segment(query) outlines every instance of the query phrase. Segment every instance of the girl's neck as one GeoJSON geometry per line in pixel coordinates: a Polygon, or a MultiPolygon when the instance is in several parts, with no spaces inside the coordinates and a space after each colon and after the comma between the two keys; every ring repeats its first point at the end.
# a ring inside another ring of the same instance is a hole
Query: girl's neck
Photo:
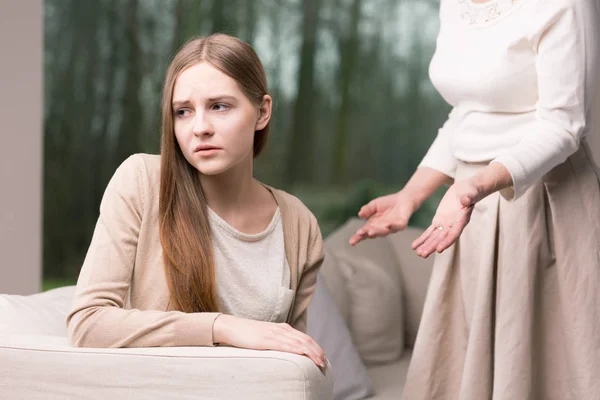
{"type": "Polygon", "coordinates": [[[239,208],[241,204],[246,203],[254,197],[258,183],[253,177],[252,166],[249,169],[241,165],[237,165],[227,171],[217,175],[212,176],[202,175],[200,178],[207,205],[219,214],[218,210],[225,212],[239,208]]]}
{"type": "Polygon", "coordinates": [[[202,187],[208,206],[223,219],[235,228],[249,234],[261,232],[269,225],[277,207],[276,203],[271,193],[259,182],[252,175],[252,168],[239,165],[217,176],[201,176],[202,187]]]}

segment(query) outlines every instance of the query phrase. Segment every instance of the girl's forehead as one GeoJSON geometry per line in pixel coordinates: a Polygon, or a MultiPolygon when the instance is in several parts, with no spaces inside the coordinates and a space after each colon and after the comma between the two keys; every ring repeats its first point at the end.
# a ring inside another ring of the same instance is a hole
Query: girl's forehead
{"type": "Polygon", "coordinates": [[[233,94],[240,90],[234,79],[225,74],[208,63],[200,63],[187,68],[176,78],[174,89],[174,102],[180,97],[188,98],[191,96],[203,96],[210,97],[216,94],[233,94]]]}

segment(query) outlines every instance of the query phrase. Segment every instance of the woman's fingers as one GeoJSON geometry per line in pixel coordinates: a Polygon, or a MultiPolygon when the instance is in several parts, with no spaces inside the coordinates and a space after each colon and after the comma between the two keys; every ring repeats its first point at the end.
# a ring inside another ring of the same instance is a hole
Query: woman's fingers
{"type": "Polygon", "coordinates": [[[463,207],[467,207],[473,204],[474,198],[474,196],[470,195],[464,195],[460,197],[460,202],[463,207]]]}
{"type": "Polygon", "coordinates": [[[408,224],[408,221],[403,219],[399,219],[399,220],[391,222],[389,226],[391,233],[394,233],[402,230],[405,229],[408,224]]]}
{"type": "Polygon", "coordinates": [[[378,216],[376,217],[371,217],[365,224],[362,228],[358,229],[356,233],[351,237],[350,242],[351,245],[354,245],[363,240],[369,238],[374,238],[384,236],[403,228],[393,229],[397,226],[402,226],[401,222],[395,224],[384,219],[384,216],[378,216]]]}
{"type": "Polygon", "coordinates": [[[360,208],[358,215],[361,218],[366,219],[368,218],[375,213],[377,209],[377,204],[376,206],[377,199],[375,199],[370,201],[370,202],[360,208]]]}
{"type": "Polygon", "coordinates": [[[352,247],[353,246],[357,244],[361,241],[365,239],[366,239],[366,235],[360,232],[360,230],[359,230],[350,238],[349,243],[352,247]]]}
{"type": "Polygon", "coordinates": [[[349,242],[351,246],[353,246],[364,240],[369,238],[367,232],[368,231],[363,228],[362,228],[356,232],[350,239],[349,242]]]}
{"type": "Polygon", "coordinates": [[[447,235],[444,239],[439,242],[435,250],[439,253],[443,252],[449,247],[457,240],[461,233],[464,226],[460,226],[463,224],[457,223],[450,228],[447,235]]]}
{"type": "Polygon", "coordinates": [[[370,238],[374,238],[383,236],[388,235],[391,231],[390,227],[390,223],[380,221],[380,222],[376,224],[372,224],[368,229],[366,235],[370,238]]]}
{"type": "Polygon", "coordinates": [[[474,204],[464,209],[464,214],[451,228],[448,233],[447,237],[439,243],[436,249],[439,253],[445,250],[453,244],[459,238],[467,224],[469,223],[470,219],[474,206],[474,204]]]}
{"type": "Polygon", "coordinates": [[[431,225],[426,231],[421,234],[421,236],[414,241],[411,246],[412,250],[415,250],[425,242],[431,235],[435,229],[435,226],[431,225]]]}
{"type": "Polygon", "coordinates": [[[438,227],[434,226],[434,230],[427,240],[420,246],[416,249],[419,256],[426,258],[435,251],[435,249],[440,240],[446,237],[448,228],[440,230],[438,227]]]}

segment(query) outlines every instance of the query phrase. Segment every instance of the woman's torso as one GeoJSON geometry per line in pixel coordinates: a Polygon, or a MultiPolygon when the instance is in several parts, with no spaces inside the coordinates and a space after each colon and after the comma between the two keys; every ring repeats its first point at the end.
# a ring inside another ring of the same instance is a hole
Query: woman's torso
{"type": "Polygon", "coordinates": [[[451,117],[455,119],[455,127],[452,142],[452,154],[459,160],[471,162],[490,161],[518,143],[527,132],[526,126],[537,122],[536,105],[538,100],[537,47],[543,30],[550,22],[553,10],[549,7],[539,9],[540,0],[493,0],[480,4],[467,0],[442,0],[440,14],[440,32],[435,53],[430,65],[430,77],[433,84],[446,101],[454,107],[451,117]]]}

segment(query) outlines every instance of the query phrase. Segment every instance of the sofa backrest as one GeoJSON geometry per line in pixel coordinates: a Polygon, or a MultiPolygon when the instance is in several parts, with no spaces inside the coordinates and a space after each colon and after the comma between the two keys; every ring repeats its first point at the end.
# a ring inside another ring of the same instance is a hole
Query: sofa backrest
{"type": "Polygon", "coordinates": [[[405,340],[407,346],[412,348],[415,342],[416,336],[424,305],[427,289],[433,266],[434,254],[426,259],[419,257],[411,248],[411,244],[415,240],[423,233],[423,229],[415,227],[409,227],[402,231],[394,234],[387,237],[397,259],[401,277],[404,302],[404,316],[406,337],[405,340]]]}
{"type": "MultiPolygon", "coordinates": [[[[357,276],[347,272],[351,269],[340,265],[340,260],[353,260],[353,265],[364,265],[372,270],[375,266],[383,273],[379,276],[387,276],[389,280],[398,286],[401,298],[396,307],[402,307],[402,320],[404,336],[403,343],[408,347],[413,347],[422,312],[429,279],[433,263],[433,256],[423,259],[417,256],[411,248],[411,244],[424,230],[410,227],[398,233],[381,238],[366,240],[353,247],[348,244],[348,240],[354,232],[365,223],[360,218],[352,218],[325,239],[326,259],[322,268],[322,274],[341,312],[348,324],[352,325],[350,309],[352,302],[352,295],[351,291],[352,279],[357,276]]],[[[383,316],[388,315],[394,315],[394,310],[386,303],[373,298],[374,304],[364,306],[383,316]]]]}
{"type": "Polygon", "coordinates": [[[349,237],[362,225],[360,220],[354,219],[349,221],[325,239],[326,259],[321,269],[321,274],[341,311],[356,347],[365,365],[374,365],[394,362],[401,357],[405,347],[404,340],[404,331],[401,278],[394,252],[387,240],[379,241],[365,241],[353,247],[348,244],[349,237]]]}
{"type": "Polygon", "coordinates": [[[66,317],[71,307],[72,301],[75,291],[75,286],[65,286],[29,296],[12,295],[0,294],[0,334],[40,334],[54,336],[67,336],[66,317]]]}

